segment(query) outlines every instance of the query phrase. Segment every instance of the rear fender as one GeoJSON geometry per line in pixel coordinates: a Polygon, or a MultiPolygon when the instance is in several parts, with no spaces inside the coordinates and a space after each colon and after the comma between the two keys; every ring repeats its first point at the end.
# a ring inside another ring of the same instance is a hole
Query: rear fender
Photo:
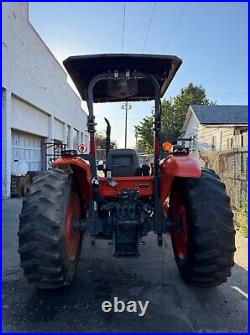
{"type": "Polygon", "coordinates": [[[170,191],[173,182],[175,177],[192,178],[199,178],[201,175],[201,168],[198,159],[188,155],[181,155],[177,156],[171,155],[164,159],[160,163],[160,196],[163,203],[166,199],[170,191]]]}
{"type": "Polygon", "coordinates": [[[58,168],[64,169],[70,167],[72,170],[76,180],[79,186],[84,199],[87,203],[89,203],[92,197],[92,191],[91,182],[92,176],[90,166],[85,160],[79,157],[60,157],[53,162],[53,167],[58,168]]]}

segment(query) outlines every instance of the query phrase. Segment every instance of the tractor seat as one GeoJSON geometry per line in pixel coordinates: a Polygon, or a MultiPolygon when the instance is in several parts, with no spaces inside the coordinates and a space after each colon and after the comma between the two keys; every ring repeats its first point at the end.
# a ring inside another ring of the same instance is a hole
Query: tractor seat
{"type": "Polygon", "coordinates": [[[106,170],[110,170],[112,174],[112,176],[117,177],[142,176],[142,171],[140,167],[139,158],[139,157],[136,151],[131,149],[114,149],[109,151],[107,158],[106,166],[106,170]]]}

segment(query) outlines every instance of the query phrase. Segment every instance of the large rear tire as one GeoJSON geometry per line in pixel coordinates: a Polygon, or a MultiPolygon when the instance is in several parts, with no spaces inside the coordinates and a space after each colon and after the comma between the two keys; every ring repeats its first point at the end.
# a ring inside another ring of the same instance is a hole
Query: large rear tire
{"type": "Polygon", "coordinates": [[[81,219],[81,203],[80,196],[77,190],[77,186],[72,176],[60,170],[49,170],[36,178],[31,185],[29,191],[24,199],[22,210],[20,215],[19,232],[19,249],[21,266],[28,281],[36,287],[42,289],[53,289],[69,285],[75,276],[76,270],[80,255],[82,235],[80,231],[74,226],[81,219]]]}
{"type": "Polygon", "coordinates": [[[235,240],[235,233],[232,213],[230,203],[230,199],[226,193],[224,184],[216,174],[212,170],[202,169],[202,173],[200,179],[191,179],[177,178],[172,189],[170,197],[170,204],[168,212],[171,218],[180,222],[180,227],[171,228],[171,236],[174,254],[179,271],[182,277],[187,283],[199,286],[216,286],[224,283],[231,274],[231,268],[234,264],[235,240]]]}

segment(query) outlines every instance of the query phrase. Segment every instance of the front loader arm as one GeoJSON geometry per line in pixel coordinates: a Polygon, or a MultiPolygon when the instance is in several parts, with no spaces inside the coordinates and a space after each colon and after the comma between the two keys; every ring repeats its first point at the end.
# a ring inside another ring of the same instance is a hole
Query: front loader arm
{"type": "Polygon", "coordinates": [[[201,175],[201,168],[198,159],[188,155],[171,155],[164,159],[160,161],[160,196],[162,203],[164,203],[170,191],[173,182],[175,177],[192,178],[199,178],[201,175]]]}

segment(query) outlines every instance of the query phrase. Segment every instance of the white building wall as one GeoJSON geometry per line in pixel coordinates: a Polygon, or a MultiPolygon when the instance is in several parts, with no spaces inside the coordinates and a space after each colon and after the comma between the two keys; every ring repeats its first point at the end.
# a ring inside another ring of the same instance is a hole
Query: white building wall
{"type": "Polygon", "coordinates": [[[80,99],[71,88],[67,82],[67,77],[66,73],[30,23],[28,17],[28,3],[17,2],[15,3],[8,3],[6,2],[2,4],[2,25],[3,29],[2,36],[2,87],[7,91],[8,101],[4,107],[6,110],[3,114],[3,133],[4,135],[2,143],[3,154],[6,159],[2,167],[3,169],[2,180],[3,178],[2,189],[3,197],[8,197],[10,194],[9,183],[10,185],[10,167],[8,154],[11,150],[11,128],[23,131],[46,138],[49,141],[56,136],[58,140],[65,141],[67,138],[67,127],[72,130],[69,135],[69,142],[73,147],[73,128],[86,135],[86,128],[87,116],[81,107],[80,99]]]}
{"type": "Polygon", "coordinates": [[[10,194],[11,172],[11,94],[10,90],[6,89],[2,89],[2,197],[8,197],[10,194]]]}
{"type": "Polygon", "coordinates": [[[185,138],[189,138],[193,137],[197,135],[198,125],[199,127],[199,121],[193,112],[192,113],[191,115],[185,131],[185,134],[182,136],[185,138]]]}
{"type": "Polygon", "coordinates": [[[64,136],[64,123],[59,120],[55,118],[54,121],[54,138],[57,140],[61,141],[63,144],[64,136]]]}
{"type": "Polygon", "coordinates": [[[193,141],[186,141],[185,146],[190,148],[190,150],[198,149],[199,144],[197,136],[199,124],[200,124],[198,119],[191,109],[192,108],[189,108],[188,115],[189,115],[189,119],[184,133],[182,136],[183,138],[188,139],[193,139],[193,141]]]}
{"type": "Polygon", "coordinates": [[[48,129],[49,115],[40,110],[24,101],[12,95],[11,101],[12,113],[11,124],[11,128],[22,130],[22,131],[35,134],[44,137],[48,137],[48,129]]]}

